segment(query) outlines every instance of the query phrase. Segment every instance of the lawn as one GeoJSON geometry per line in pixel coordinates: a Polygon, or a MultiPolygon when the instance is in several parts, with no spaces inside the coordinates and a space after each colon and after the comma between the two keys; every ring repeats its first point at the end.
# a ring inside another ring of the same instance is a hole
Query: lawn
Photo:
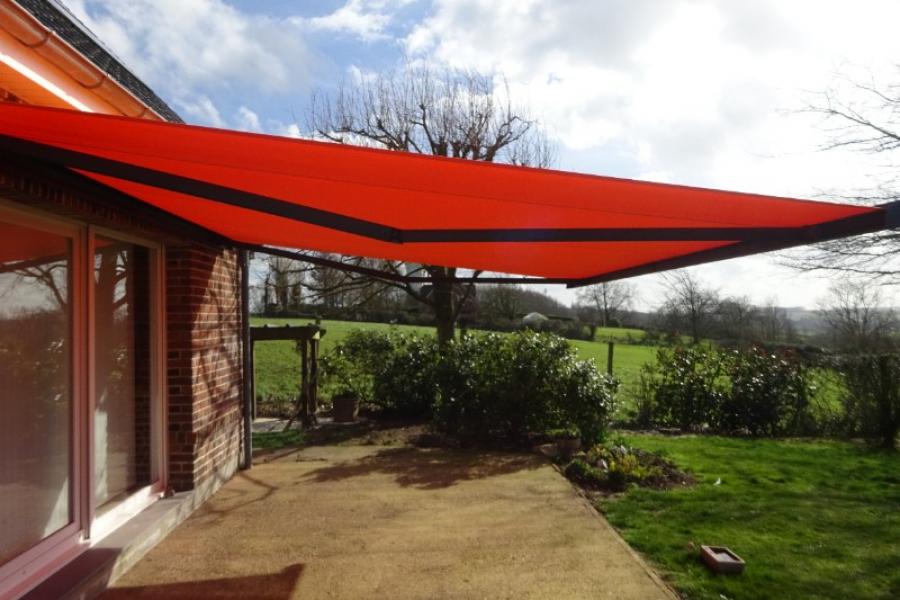
{"type": "Polygon", "coordinates": [[[629,343],[636,343],[642,340],[646,337],[646,332],[640,329],[628,328],[598,327],[595,333],[595,341],[601,342],[614,341],[619,341],[629,343]]]}
{"type": "Polygon", "coordinates": [[[275,450],[300,446],[305,442],[305,432],[301,430],[293,429],[287,431],[255,432],[252,435],[252,446],[254,449],[275,450]]]}
{"type": "MultiPolygon", "coordinates": [[[[299,358],[291,341],[257,343],[255,354],[255,365],[257,397],[288,399],[294,397],[299,389],[298,374],[299,358]]],[[[631,391],[635,385],[641,365],[647,362],[655,362],[657,347],[631,344],[617,343],[614,350],[614,373],[621,382],[620,404],[625,407],[630,405],[631,391]]],[[[598,328],[595,342],[583,341],[571,341],[581,358],[594,360],[602,371],[606,371],[608,346],[606,340],[637,340],[643,337],[644,331],[633,329],[598,328]]],[[[325,321],[320,325],[327,330],[319,352],[325,352],[354,329],[360,328],[386,331],[393,327],[401,331],[433,336],[434,327],[343,321],[325,321]]],[[[262,317],[253,317],[250,322],[255,326],[266,324],[278,325],[293,324],[307,324],[312,321],[301,319],[289,319],[262,317]]]]}
{"type": "Polygon", "coordinates": [[[900,454],[876,451],[843,442],[751,440],[710,437],[666,437],[626,436],[625,443],[665,454],[698,477],[697,486],[667,492],[635,488],[622,496],[600,502],[600,508],[634,548],[642,552],[687,598],[738,599],[801,598],[884,599],[900,597],[900,454]],[[731,577],[711,575],[698,561],[693,544],[725,544],[748,562],[744,575],[731,577]]]}

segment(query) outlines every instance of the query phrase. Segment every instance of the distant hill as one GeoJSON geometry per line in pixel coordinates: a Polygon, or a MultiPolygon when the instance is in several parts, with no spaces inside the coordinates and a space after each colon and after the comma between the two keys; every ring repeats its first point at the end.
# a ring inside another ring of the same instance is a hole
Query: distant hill
{"type": "Polygon", "coordinates": [[[802,336],[813,336],[822,334],[827,332],[827,324],[821,316],[820,311],[801,307],[783,307],[782,309],[794,325],[798,333],[802,336]]]}

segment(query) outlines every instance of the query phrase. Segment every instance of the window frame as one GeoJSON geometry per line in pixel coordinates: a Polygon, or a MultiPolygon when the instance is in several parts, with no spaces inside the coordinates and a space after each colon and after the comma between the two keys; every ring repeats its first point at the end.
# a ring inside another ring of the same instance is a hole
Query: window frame
{"type": "Polygon", "coordinates": [[[19,226],[63,236],[70,239],[69,310],[71,345],[70,383],[71,387],[70,448],[70,523],[0,567],[0,596],[22,594],[92,546],[164,495],[168,487],[167,416],[165,294],[165,245],[158,242],[53,214],[8,200],[0,195],[0,220],[19,226]],[[94,412],[95,408],[93,363],[94,337],[93,321],[94,249],[97,235],[142,246],[149,250],[150,272],[150,339],[151,473],[156,477],[151,483],[137,490],[98,518],[94,504],[94,412]]]}
{"type": "Polygon", "coordinates": [[[86,465],[86,479],[90,484],[85,500],[85,537],[93,545],[157,500],[166,492],[168,479],[165,430],[167,432],[164,369],[165,360],[164,261],[164,245],[143,238],[97,226],[88,226],[87,231],[87,250],[89,278],[87,282],[87,347],[88,401],[87,414],[89,418],[86,465]],[[95,344],[93,263],[97,236],[141,246],[149,250],[150,276],[149,286],[150,302],[150,352],[151,358],[150,381],[151,441],[151,473],[156,478],[148,484],[134,491],[116,505],[98,517],[94,494],[94,415],[96,408],[94,369],[95,344]]]}

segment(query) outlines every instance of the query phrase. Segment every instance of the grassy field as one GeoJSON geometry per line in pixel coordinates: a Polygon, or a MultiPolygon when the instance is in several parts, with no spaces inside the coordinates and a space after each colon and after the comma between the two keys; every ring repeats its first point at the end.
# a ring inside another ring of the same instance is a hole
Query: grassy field
{"type": "MultiPolygon", "coordinates": [[[[292,342],[262,342],[256,345],[255,364],[257,396],[261,398],[293,398],[299,390],[298,372],[299,368],[299,359],[292,342]]],[[[630,392],[636,382],[639,370],[644,363],[656,361],[656,347],[631,344],[616,343],[614,351],[614,373],[622,382],[621,404],[624,409],[630,402],[630,392]]],[[[571,341],[581,358],[594,360],[600,370],[605,370],[607,365],[608,340],[641,340],[645,334],[642,330],[632,329],[598,328],[595,342],[583,341],[571,341]]],[[[430,327],[325,320],[321,326],[327,330],[321,346],[321,352],[325,352],[354,329],[361,328],[386,331],[394,327],[401,331],[433,336],[434,328],[430,327]]],[[[254,326],[266,324],[277,325],[310,323],[310,320],[255,317],[250,320],[254,326]]]]}
{"type": "Polygon", "coordinates": [[[770,598],[875,599],[900,598],[900,454],[875,451],[842,442],[749,440],[708,437],[686,437],[626,436],[627,444],[664,453],[697,476],[698,485],[666,492],[638,489],[600,503],[600,508],[631,545],[645,554],[687,598],[766,599],[770,598]],[[699,563],[694,544],[726,545],[748,562],[744,575],[731,577],[712,575],[699,563]]]}

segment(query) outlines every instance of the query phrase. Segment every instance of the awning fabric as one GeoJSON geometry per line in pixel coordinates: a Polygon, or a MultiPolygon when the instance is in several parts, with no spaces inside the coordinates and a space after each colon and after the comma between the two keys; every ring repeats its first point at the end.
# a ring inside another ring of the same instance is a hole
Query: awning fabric
{"type": "Polygon", "coordinates": [[[623,277],[882,229],[893,223],[897,210],[806,201],[443,158],[177,124],[9,104],[0,105],[0,150],[68,168],[233,240],[238,244],[276,246],[542,277],[579,284],[623,277]]]}

